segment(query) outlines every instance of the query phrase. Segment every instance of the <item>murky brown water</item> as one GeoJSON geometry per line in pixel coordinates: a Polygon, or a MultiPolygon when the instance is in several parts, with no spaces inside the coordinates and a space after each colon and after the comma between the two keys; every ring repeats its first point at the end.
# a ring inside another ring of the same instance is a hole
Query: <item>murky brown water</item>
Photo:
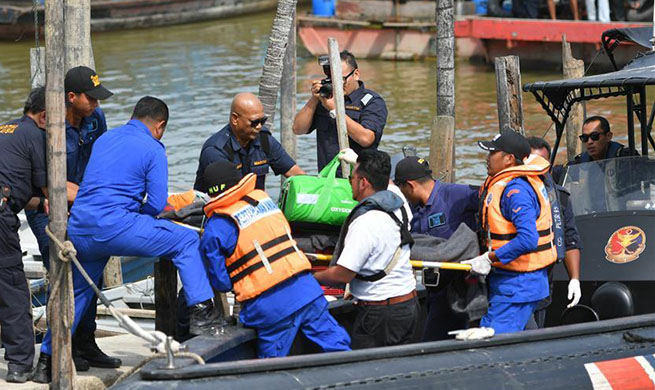
{"type": "MultiPolygon", "coordinates": [[[[180,190],[190,187],[194,180],[200,148],[203,142],[226,123],[232,96],[241,91],[256,92],[273,16],[269,13],[199,24],[131,31],[93,34],[93,44],[97,69],[103,83],[116,94],[101,104],[111,128],[128,121],[133,106],[140,97],[147,94],[162,98],[169,104],[171,111],[170,123],[163,141],[167,146],[170,168],[170,190],[180,190]]],[[[389,62],[360,60],[359,65],[366,85],[381,94],[387,102],[389,115],[381,145],[382,150],[394,153],[407,145],[415,146],[420,154],[427,155],[430,123],[435,112],[435,65],[433,61],[417,62],[389,62]]],[[[492,137],[498,131],[495,98],[495,77],[490,67],[459,61],[457,65],[456,160],[457,182],[478,183],[486,176],[485,155],[477,146],[476,141],[492,137]]],[[[29,88],[29,48],[33,43],[0,43],[0,123],[19,116],[29,88]]],[[[587,109],[590,114],[602,114],[608,116],[618,139],[624,139],[626,123],[624,98],[590,102],[587,109]]],[[[323,74],[315,61],[302,48],[298,49],[298,108],[302,107],[309,95],[310,80],[323,74]]],[[[525,125],[529,134],[542,136],[550,126],[550,121],[531,95],[524,94],[525,125]]],[[[315,135],[299,137],[299,165],[309,172],[316,172],[315,135]]],[[[545,69],[540,73],[523,73],[523,82],[561,78],[560,74],[545,69]]],[[[279,180],[271,178],[267,182],[272,193],[278,193],[279,180]]],[[[546,138],[552,142],[555,134],[552,128],[546,138]]]]}

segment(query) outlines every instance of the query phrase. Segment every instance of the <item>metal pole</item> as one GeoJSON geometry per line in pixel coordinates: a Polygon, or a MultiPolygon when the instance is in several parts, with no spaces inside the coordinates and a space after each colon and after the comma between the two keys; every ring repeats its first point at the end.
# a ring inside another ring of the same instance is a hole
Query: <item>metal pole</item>
{"type": "MultiPolygon", "coordinates": [[[[347,132],[343,83],[343,77],[341,59],[338,44],[335,38],[328,38],[328,48],[334,99],[336,107],[336,119],[339,145],[340,151],[349,147],[348,135],[347,132]]],[[[341,161],[342,177],[348,177],[350,173],[350,168],[348,163],[341,161]]]]}
{"type": "MultiPolygon", "coordinates": [[[[45,5],[46,71],[47,150],[48,166],[48,188],[50,208],[50,229],[59,240],[64,241],[66,233],[67,221],[66,172],[65,108],[64,97],[64,60],[65,56],[64,31],[64,7],[63,0],[48,0],[45,5]]],[[[51,285],[57,284],[59,288],[54,288],[49,302],[51,316],[49,320],[51,329],[53,354],[52,359],[52,389],[73,389],[73,372],[71,348],[71,327],[73,320],[72,280],[70,264],[58,260],[56,246],[52,241],[50,247],[51,285]]]]}

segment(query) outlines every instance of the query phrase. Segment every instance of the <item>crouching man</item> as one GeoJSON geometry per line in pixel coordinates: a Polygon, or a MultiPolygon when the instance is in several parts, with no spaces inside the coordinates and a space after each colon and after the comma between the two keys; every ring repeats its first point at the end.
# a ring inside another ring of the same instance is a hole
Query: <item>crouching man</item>
{"type": "Polygon", "coordinates": [[[344,224],[335,251],[336,265],[315,274],[316,279],[323,284],[337,284],[350,283],[350,291],[356,300],[357,313],[352,333],[352,348],[357,349],[406,344],[413,339],[418,324],[419,308],[416,292],[416,282],[409,259],[412,240],[409,231],[409,218],[402,199],[388,189],[391,166],[389,157],[385,152],[364,150],[357,158],[357,163],[350,178],[354,199],[360,202],[352,211],[344,224]]]}
{"type": "Polygon", "coordinates": [[[225,161],[218,161],[206,167],[203,177],[209,195],[214,198],[204,208],[208,220],[199,246],[213,287],[220,291],[234,291],[237,300],[241,303],[240,320],[246,326],[256,329],[258,334],[258,354],[259,358],[286,356],[299,330],[325,352],[350,350],[350,337],[329,313],[322,289],[309,272],[310,264],[305,255],[299,250],[290,234],[290,227],[284,216],[275,203],[264,191],[256,189],[257,176],[251,173],[243,177],[235,164],[225,161]]]}

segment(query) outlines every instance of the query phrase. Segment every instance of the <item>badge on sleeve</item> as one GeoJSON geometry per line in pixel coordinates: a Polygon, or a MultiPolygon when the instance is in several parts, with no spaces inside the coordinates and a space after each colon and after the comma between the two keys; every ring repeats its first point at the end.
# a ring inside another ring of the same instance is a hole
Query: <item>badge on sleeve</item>
{"type": "Polygon", "coordinates": [[[441,212],[428,216],[428,224],[429,228],[433,228],[442,226],[446,223],[446,219],[444,214],[441,212]]]}

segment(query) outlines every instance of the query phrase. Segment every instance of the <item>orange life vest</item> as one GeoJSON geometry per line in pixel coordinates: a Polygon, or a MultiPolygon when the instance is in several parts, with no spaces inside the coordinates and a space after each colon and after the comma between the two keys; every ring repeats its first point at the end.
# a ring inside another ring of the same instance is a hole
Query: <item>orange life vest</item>
{"type": "Polygon", "coordinates": [[[215,214],[229,216],[239,228],[239,234],[235,250],[226,260],[226,267],[233,285],[237,300],[241,302],[254,298],[276,285],[301,272],[309,270],[311,266],[307,258],[296,246],[296,242],[292,239],[288,222],[278,207],[264,191],[255,189],[257,176],[251,173],[247,175],[236,185],[213,199],[205,206],[204,211],[208,218],[215,214]]]}
{"type": "Polygon", "coordinates": [[[493,176],[487,178],[481,190],[481,194],[484,198],[481,210],[481,219],[485,236],[485,244],[489,251],[496,250],[506,244],[517,235],[516,228],[511,221],[504,218],[501,211],[500,202],[507,184],[512,180],[518,177],[525,177],[535,192],[539,200],[540,212],[536,222],[539,238],[537,248],[529,253],[524,254],[507,264],[496,262],[492,263],[495,267],[520,272],[528,272],[544,268],[557,260],[557,254],[554,240],[555,236],[552,227],[552,219],[550,203],[545,185],[539,176],[548,173],[549,163],[541,157],[536,155],[530,155],[524,165],[507,168],[493,176]]]}

